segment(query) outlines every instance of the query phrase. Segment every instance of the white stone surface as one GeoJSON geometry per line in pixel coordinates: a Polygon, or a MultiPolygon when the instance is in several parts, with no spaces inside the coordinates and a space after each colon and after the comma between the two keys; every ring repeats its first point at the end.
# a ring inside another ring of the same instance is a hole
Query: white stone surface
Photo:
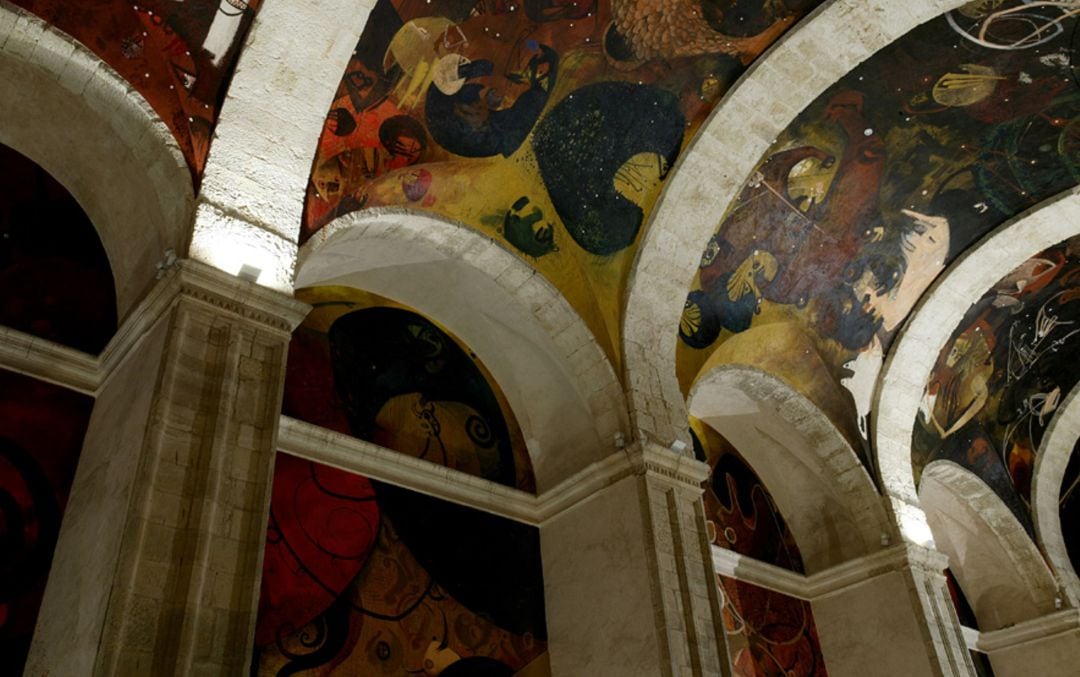
{"type": "Polygon", "coordinates": [[[443,325],[475,351],[505,394],[525,436],[531,455],[539,493],[543,492],[614,451],[614,434],[626,430],[626,403],[612,365],[580,317],[544,277],[499,244],[465,226],[433,216],[399,210],[370,210],[344,216],[327,225],[307,242],[301,252],[296,281],[299,287],[340,284],[370,291],[406,304],[443,325]]]}
{"type": "Polygon", "coordinates": [[[200,209],[192,244],[193,257],[225,270],[233,264],[215,256],[220,247],[248,248],[278,255],[259,257],[265,275],[259,283],[283,291],[289,291],[304,199],[318,139],[333,98],[371,9],[374,0],[308,0],[304,2],[268,1],[260,9],[249,32],[221,111],[204,174],[199,201],[210,208],[200,209]],[[223,229],[222,212],[232,221],[245,224],[223,229]]]}
{"type": "Polygon", "coordinates": [[[1066,397],[1058,408],[1045,432],[1038,452],[1032,477],[1031,503],[1037,538],[1056,574],[1070,606],[1080,609],[1080,580],[1067,551],[1063,527],[1060,516],[1060,497],[1065,488],[1063,482],[1066,469],[1080,437],[1080,385],[1076,385],[1066,397]]]}
{"type": "Polygon", "coordinates": [[[1009,626],[1053,612],[1058,592],[1056,582],[1043,557],[1015,516],[985,482],[969,471],[950,461],[935,461],[924,469],[919,489],[920,502],[927,516],[937,548],[949,558],[950,568],[975,613],[980,631],[990,631],[1009,626]]]}
{"type": "Polygon", "coordinates": [[[117,584],[116,573],[122,539],[156,382],[146,376],[157,373],[169,323],[159,320],[140,345],[116,371],[114,378],[97,396],[64,516],[25,672],[29,675],[94,675],[110,590],[117,584]]]}
{"type": "Polygon", "coordinates": [[[798,545],[807,572],[814,573],[881,549],[881,536],[895,534],[872,479],[846,440],[819,409],[781,380],[754,368],[721,365],[698,378],[688,397],[689,413],[705,422],[731,442],[767,487],[798,545]]]}
{"type": "Polygon", "coordinates": [[[33,159],[69,190],[95,224],[112,268],[116,285],[118,316],[122,319],[155,282],[156,265],[167,248],[182,253],[192,218],[193,197],[190,171],[169,129],[138,93],[113,70],[84,47],[35,17],[6,4],[0,4],[0,142],[33,159]]]}

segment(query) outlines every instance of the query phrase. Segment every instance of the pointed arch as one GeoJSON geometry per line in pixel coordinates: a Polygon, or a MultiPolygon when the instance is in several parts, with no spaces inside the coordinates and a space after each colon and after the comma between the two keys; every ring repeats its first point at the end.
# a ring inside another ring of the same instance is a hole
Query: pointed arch
{"type": "Polygon", "coordinates": [[[912,431],[927,382],[937,358],[967,311],[981,296],[1004,276],[1038,253],[1080,232],[1080,190],[1072,189],[1050,199],[1002,225],[954,261],[918,303],[901,330],[885,362],[875,398],[872,420],[878,475],[902,531],[909,539],[919,542],[927,536],[925,521],[919,509],[911,458],[912,431]]]}
{"type": "Polygon", "coordinates": [[[679,161],[660,198],[644,235],[628,280],[623,330],[623,342],[631,412],[635,428],[665,443],[684,437],[685,415],[675,369],[675,353],[680,315],[706,242],[770,145],[798,114],[851,69],[916,26],[963,4],[966,0],[835,0],[825,3],[782,38],[756,62],[724,98],[679,161]]]}
{"type": "Polygon", "coordinates": [[[81,44],[32,15],[0,2],[0,131],[0,142],[33,160],[58,180],[80,204],[96,228],[110,262],[116,285],[118,315],[122,320],[155,281],[156,267],[166,249],[183,251],[191,221],[194,200],[191,175],[182,154],[166,125],[146,102],[120,75],[81,44]]]}
{"type": "Polygon", "coordinates": [[[774,498],[797,543],[808,575],[880,550],[883,535],[887,545],[893,532],[873,482],[850,445],[824,414],[811,401],[783,381],[760,370],[744,366],[721,365],[700,376],[689,394],[688,405],[691,415],[707,423],[737,448],[774,498]]]}
{"type": "Polygon", "coordinates": [[[1073,607],[1080,607],[1080,580],[1067,552],[1059,508],[1059,504],[1065,472],[1080,439],[1080,386],[1076,386],[1062,403],[1046,431],[1036,458],[1032,480],[1031,501],[1037,538],[1056,573],[1061,586],[1073,607]]]}
{"type": "Polygon", "coordinates": [[[950,461],[935,461],[924,469],[919,488],[920,501],[934,535],[935,547],[949,558],[950,568],[971,604],[982,632],[992,631],[1055,612],[1056,581],[1037,548],[1013,513],[985,482],[968,470],[950,461]]]}
{"type": "Polygon", "coordinates": [[[442,324],[476,352],[505,394],[525,436],[531,455],[539,492],[549,489],[578,471],[614,452],[614,437],[626,430],[624,395],[612,365],[580,317],[552,285],[526,263],[494,241],[462,225],[430,215],[398,209],[357,212],[341,217],[322,229],[301,248],[296,284],[300,287],[334,284],[356,287],[404,303],[442,324]]]}

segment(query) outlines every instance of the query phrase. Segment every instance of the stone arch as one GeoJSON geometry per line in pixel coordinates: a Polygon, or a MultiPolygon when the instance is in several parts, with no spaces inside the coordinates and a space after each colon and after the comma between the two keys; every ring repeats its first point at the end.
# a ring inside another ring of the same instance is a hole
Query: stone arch
{"type": "Polygon", "coordinates": [[[798,114],[851,69],[916,26],[963,4],[966,0],[921,0],[899,3],[888,0],[835,0],[825,3],[782,38],[752,66],[724,98],[678,162],[663,191],[644,235],[628,280],[623,340],[631,413],[636,431],[654,436],[663,444],[684,436],[685,414],[675,372],[675,353],[680,315],[697,268],[701,251],[761,157],[776,138],[798,114]],[[873,17],[873,21],[858,21],[862,17],[873,17]]]}
{"type": "Polygon", "coordinates": [[[202,179],[197,216],[192,237],[191,256],[235,275],[244,264],[260,269],[259,283],[287,293],[292,289],[302,211],[314,153],[333,97],[374,4],[373,0],[332,0],[312,3],[268,2],[261,6],[248,35],[215,128],[214,138],[202,179]]]}
{"type": "Polygon", "coordinates": [[[521,426],[531,453],[539,493],[613,452],[615,436],[626,430],[626,408],[622,389],[610,362],[580,317],[552,285],[525,262],[490,239],[466,227],[438,217],[397,209],[360,211],[341,217],[322,229],[301,248],[296,282],[298,287],[337,284],[364,289],[408,305],[444,325],[477,353],[503,390],[521,426]]]}
{"type": "Polygon", "coordinates": [[[904,535],[915,542],[925,540],[928,534],[918,501],[911,461],[912,430],[928,379],[939,354],[971,305],[1006,274],[1036,254],[1080,232],[1080,199],[1076,188],[1050,199],[999,227],[959,257],[923,296],[901,330],[887,358],[879,381],[873,409],[872,426],[878,475],[904,535]]]}
{"type": "Polygon", "coordinates": [[[1072,454],[1080,438],[1080,386],[1076,386],[1070,393],[1059,408],[1044,436],[1037,455],[1032,480],[1031,501],[1037,538],[1056,573],[1061,586],[1073,607],[1080,607],[1080,581],[1067,552],[1059,510],[1059,503],[1064,475],[1072,454]]]}
{"type": "Polygon", "coordinates": [[[694,384],[687,402],[691,415],[709,424],[739,450],[770,492],[799,546],[808,575],[876,551],[892,537],[892,530],[878,494],[869,475],[850,445],[824,414],[813,403],[782,380],[754,368],[724,364],[707,372],[694,384]]]}
{"type": "Polygon", "coordinates": [[[82,45],[33,16],[6,4],[0,5],[0,133],[0,141],[39,164],[69,190],[93,222],[106,251],[116,283],[118,317],[124,318],[155,280],[156,265],[167,248],[182,253],[193,211],[193,191],[190,170],[168,128],[142,97],[111,68],[82,45]]]}
{"type": "Polygon", "coordinates": [[[1037,548],[1014,515],[989,486],[974,474],[953,462],[939,460],[928,465],[923,473],[919,488],[920,501],[932,530],[937,548],[949,558],[950,568],[971,604],[982,632],[996,630],[1054,612],[1057,589],[1055,580],[1037,548]]]}

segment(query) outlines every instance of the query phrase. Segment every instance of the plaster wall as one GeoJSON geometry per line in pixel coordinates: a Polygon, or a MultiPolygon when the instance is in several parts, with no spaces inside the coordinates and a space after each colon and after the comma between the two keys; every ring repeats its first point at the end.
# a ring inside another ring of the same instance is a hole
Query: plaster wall
{"type": "Polygon", "coordinates": [[[114,584],[120,545],[144,439],[169,322],[160,318],[127,360],[111,376],[96,400],[60,533],[25,674],[90,675],[96,660],[110,592],[114,584]]]}
{"type": "Polygon", "coordinates": [[[656,626],[660,610],[655,608],[651,590],[653,576],[645,546],[652,539],[646,532],[641,480],[637,475],[622,479],[542,525],[540,530],[552,675],[558,677],[580,675],[621,676],[670,674],[656,626]]]}
{"type": "Polygon", "coordinates": [[[920,608],[909,591],[903,571],[892,571],[859,584],[813,600],[812,606],[823,655],[831,677],[863,677],[870,674],[879,677],[905,677],[937,674],[929,660],[926,640],[920,627],[923,623],[914,615],[920,608]]]}
{"type": "Polygon", "coordinates": [[[995,674],[999,677],[1026,677],[1036,675],[1040,677],[1067,677],[1075,674],[1080,663],[1080,628],[1036,641],[1026,643],[988,654],[995,674]]]}

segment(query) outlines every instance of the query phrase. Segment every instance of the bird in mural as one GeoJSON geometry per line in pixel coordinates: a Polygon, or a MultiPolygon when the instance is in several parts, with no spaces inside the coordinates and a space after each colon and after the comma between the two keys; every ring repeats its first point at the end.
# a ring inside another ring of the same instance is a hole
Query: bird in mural
{"type": "Polygon", "coordinates": [[[748,63],[778,38],[795,21],[796,16],[781,16],[761,33],[749,36],[726,35],[716,30],[703,13],[701,0],[611,0],[611,9],[617,34],[637,59],[643,60],[697,56],[707,54],[726,54],[739,58],[744,64],[748,63]]]}

